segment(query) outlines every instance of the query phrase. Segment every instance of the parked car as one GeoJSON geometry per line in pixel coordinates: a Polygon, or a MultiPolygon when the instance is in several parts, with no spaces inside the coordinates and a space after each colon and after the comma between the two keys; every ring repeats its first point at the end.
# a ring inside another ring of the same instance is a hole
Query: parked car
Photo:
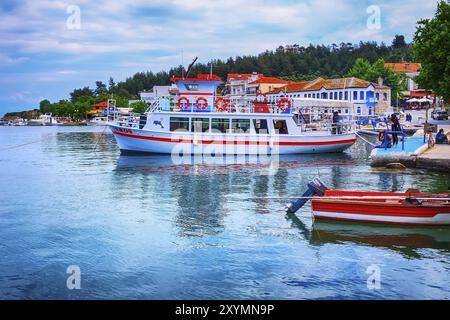
{"type": "Polygon", "coordinates": [[[437,110],[435,109],[431,114],[432,119],[437,120],[448,120],[448,112],[445,110],[437,110]]]}

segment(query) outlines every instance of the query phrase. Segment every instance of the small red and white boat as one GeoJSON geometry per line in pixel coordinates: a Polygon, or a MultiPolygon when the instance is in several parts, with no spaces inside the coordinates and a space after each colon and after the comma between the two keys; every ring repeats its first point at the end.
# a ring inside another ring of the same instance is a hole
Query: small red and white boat
{"type": "Polygon", "coordinates": [[[331,220],[361,222],[388,224],[417,225],[433,225],[435,226],[450,225],[450,207],[449,194],[402,193],[388,192],[326,190],[322,196],[312,198],[312,209],[314,218],[320,220],[331,220]]]}
{"type": "Polygon", "coordinates": [[[313,217],[318,220],[327,220],[357,222],[387,224],[412,225],[435,226],[443,226],[450,225],[450,194],[433,194],[421,193],[417,190],[413,189],[403,193],[393,192],[353,191],[334,190],[330,190],[317,178],[308,183],[308,190],[300,197],[291,203],[287,208],[287,212],[294,213],[302,207],[308,200],[312,201],[311,207],[313,212],[313,217]]]}

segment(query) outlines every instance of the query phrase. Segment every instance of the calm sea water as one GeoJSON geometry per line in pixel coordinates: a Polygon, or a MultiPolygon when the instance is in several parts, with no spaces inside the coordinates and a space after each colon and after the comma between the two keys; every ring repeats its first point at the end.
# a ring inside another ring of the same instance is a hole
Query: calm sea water
{"type": "Polygon", "coordinates": [[[234,158],[233,163],[211,163],[211,159],[196,159],[194,164],[174,165],[168,156],[121,156],[112,136],[101,127],[0,127],[0,298],[7,299],[325,299],[450,299],[450,229],[376,227],[341,223],[313,223],[309,204],[295,215],[286,216],[284,206],[288,201],[281,198],[302,195],[307,182],[318,175],[329,187],[362,190],[404,190],[413,186],[427,192],[446,192],[450,175],[417,171],[394,172],[371,169],[368,165],[368,147],[360,141],[344,154],[281,157],[278,165],[268,166],[251,158],[234,158]],[[81,271],[81,290],[69,290],[66,285],[69,265],[78,265],[81,271]],[[380,271],[381,289],[367,288],[368,270],[377,265],[380,271]]]}

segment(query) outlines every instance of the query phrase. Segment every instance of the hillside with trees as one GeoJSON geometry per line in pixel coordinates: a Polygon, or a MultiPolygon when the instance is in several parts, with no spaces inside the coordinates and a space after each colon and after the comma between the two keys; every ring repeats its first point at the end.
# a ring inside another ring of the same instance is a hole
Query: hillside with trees
{"type": "MultiPolygon", "coordinates": [[[[390,45],[374,42],[361,42],[357,44],[345,43],[326,45],[317,45],[301,46],[297,44],[279,47],[275,50],[268,50],[257,55],[239,56],[223,60],[219,59],[213,60],[208,63],[197,63],[193,67],[189,76],[195,76],[199,73],[209,73],[212,65],[213,72],[225,80],[228,73],[250,73],[255,71],[268,76],[280,77],[286,80],[297,81],[311,80],[320,76],[326,78],[334,78],[346,76],[357,76],[367,80],[376,82],[378,76],[388,75],[386,84],[392,87],[396,92],[400,91],[401,83],[394,75],[390,74],[382,67],[383,61],[390,62],[413,61],[412,45],[405,42],[404,36],[397,34],[390,45]],[[362,62],[366,70],[358,73],[355,71],[362,62]]],[[[139,92],[150,89],[156,85],[170,85],[170,76],[181,76],[183,67],[179,66],[166,71],[162,71],[155,73],[151,71],[139,72],[118,83],[111,77],[106,83],[99,80],[95,82],[95,87],[84,86],[73,90],[70,94],[70,99],[52,103],[46,99],[40,102],[40,112],[45,113],[50,112],[58,116],[77,118],[84,118],[91,105],[106,100],[113,94],[119,107],[127,107],[129,99],[139,99],[139,92]]]]}

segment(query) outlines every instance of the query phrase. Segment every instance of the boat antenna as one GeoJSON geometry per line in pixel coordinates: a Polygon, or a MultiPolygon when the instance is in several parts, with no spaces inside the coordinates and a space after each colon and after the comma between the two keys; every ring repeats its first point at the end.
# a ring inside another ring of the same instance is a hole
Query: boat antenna
{"type": "Polygon", "coordinates": [[[186,73],[186,77],[188,77],[189,73],[191,70],[193,66],[198,59],[198,57],[195,57],[195,59],[193,61],[189,66],[186,73]]]}

